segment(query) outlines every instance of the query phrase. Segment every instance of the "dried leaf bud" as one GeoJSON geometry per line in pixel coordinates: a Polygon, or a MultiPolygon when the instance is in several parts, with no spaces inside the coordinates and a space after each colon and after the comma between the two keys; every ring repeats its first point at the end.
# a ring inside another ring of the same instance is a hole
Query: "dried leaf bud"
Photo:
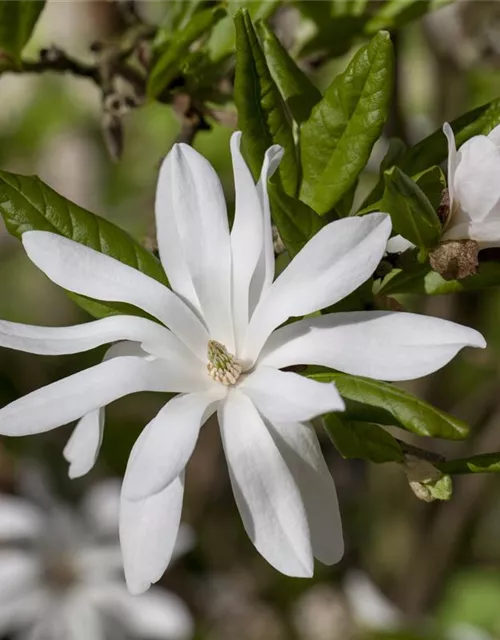
{"type": "Polygon", "coordinates": [[[440,203],[437,209],[437,214],[442,224],[445,224],[450,214],[450,200],[448,187],[442,190],[440,203]]]}
{"type": "Polygon", "coordinates": [[[430,252],[429,256],[430,264],[433,270],[437,272],[446,280],[462,279],[476,273],[478,265],[478,257],[479,247],[477,242],[473,240],[453,240],[441,243],[437,248],[430,252]]]}
{"type": "Polygon", "coordinates": [[[431,463],[429,461],[410,455],[405,455],[405,459],[403,466],[405,472],[410,486],[416,497],[426,502],[431,502],[435,500],[447,500],[451,499],[452,493],[452,481],[450,476],[444,474],[431,463]]]}

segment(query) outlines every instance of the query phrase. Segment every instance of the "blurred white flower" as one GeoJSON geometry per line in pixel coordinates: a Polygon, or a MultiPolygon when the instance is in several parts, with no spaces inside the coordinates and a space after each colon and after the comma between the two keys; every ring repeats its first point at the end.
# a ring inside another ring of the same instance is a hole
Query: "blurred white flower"
{"type": "Polygon", "coordinates": [[[321,365],[352,374],[394,381],[423,376],[445,365],[463,346],[485,347],[484,338],[476,331],[444,320],[407,313],[358,312],[306,317],[343,299],[371,276],[383,255],[391,227],[389,216],[379,213],[342,219],[325,226],[313,237],[274,282],[274,259],[267,182],[283,153],[276,145],[267,151],[257,186],[240,152],[240,133],[230,140],[237,198],[234,222],[230,233],[222,186],[209,162],[186,144],[175,145],[161,167],[156,200],[157,232],[160,256],[172,289],[131,267],[80,244],[49,232],[25,232],[23,243],[29,258],[62,288],[99,300],[128,302],[160,322],[136,316],[119,315],[78,326],[57,329],[0,322],[0,345],[40,354],[76,353],[117,341],[100,364],[25,396],[0,410],[0,434],[17,436],[46,431],[82,417],[65,451],[73,477],[85,473],[96,461],[102,437],[103,407],[119,397],[143,390],[178,393],[143,430],[132,451],[123,484],[120,514],[120,536],[127,584],[132,593],[140,593],[159,579],[169,563],[180,520],[184,487],[184,470],[196,444],[201,426],[216,410],[234,494],[246,531],[257,549],[270,564],[287,575],[306,577],[313,575],[314,556],[327,565],[339,561],[344,549],[335,486],[324,461],[316,434],[307,421],[323,413],[342,410],[345,406],[334,385],[315,381],[281,368],[307,364],[321,365]],[[302,320],[284,325],[288,318],[305,316],[302,320]]]}
{"type": "MultiPolygon", "coordinates": [[[[47,510],[21,498],[0,494],[0,636],[8,634],[23,640],[126,640],[136,638],[142,640],[189,640],[193,634],[193,621],[185,604],[175,595],[158,587],[141,596],[130,596],[125,584],[118,540],[118,508],[120,487],[118,481],[107,481],[90,490],[78,512],[67,510],[59,505],[47,510]],[[113,523],[110,514],[116,515],[113,523]]],[[[180,528],[179,543],[182,547],[190,541],[190,531],[180,528]]]]}
{"type": "Polygon", "coordinates": [[[404,617],[397,607],[383,594],[379,588],[367,574],[360,570],[353,569],[347,572],[343,584],[344,590],[354,621],[360,626],[369,630],[386,631],[397,631],[403,627],[404,617]]]}

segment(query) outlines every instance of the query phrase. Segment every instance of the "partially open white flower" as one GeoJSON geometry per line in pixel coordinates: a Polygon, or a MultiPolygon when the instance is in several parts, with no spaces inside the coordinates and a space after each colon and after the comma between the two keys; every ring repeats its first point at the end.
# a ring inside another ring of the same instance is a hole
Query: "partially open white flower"
{"type": "MultiPolygon", "coordinates": [[[[194,630],[193,620],[186,606],[176,595],[157,587],[137,598],[128,593],[123,576],[118,536],[118,520],[119,482],[107,481],[95,486],[85,497],[82,510],[77,512],[56,504],[48,511],[27,500],[0,494],[0,634],[25,640],[190,640],[194,630]]],[[[181,529],[179,537],[180,548],[189,537],[189,531],[181,529]]]]}
{"type": "Polygon", "coordinates": [[[448,218],[444,221],[442,240],[473,240],[477,242],[480,249],[500,246],[500,125],[493,129],[489,135],[474,136],[462,145],[457,152],[453,131],[449,123],[444,123],[443,130],[448,140],[448,188],[450,205],[448,218]]]}
{"type": "Polygon", "coordinates": [[[204,421],[217,412],[233,490],[246,531],[259,552],[277,569],[292,576],[312,576],[314,556],[328,565],[339,561],[344,549],[335,488],[309,420],[327,412],[342,410],[345,406],[334,385],[314,381],[282,368],[306,364],[321,365],[345,372],[386,380],[403,380],[423,376],[443,366],[464,346],[486,346],[479,332],[444,320],[405,313],[357,312],[306,317],[340,301],[369,278],[382,257],[391,228],[389,216],[379,213],[335,221],[318,232],[274,282],[274,260],[267,182],[283,153],[276,145],[267,151],[260,180],[256,186],[240,153],[238,132],[231,141],[236,193],[236,212],[230,233],[222,187],[211,165],[187,144],[175,145],[160,170],[156,204],[159,252],[172,289],[118,261],[58,235],[45,232],[25,232],[23,242],[30,259],[61,287],[99,300],[128,302],[158,320],[121,315],[67,328],[36,327],[0,322],[0,345],[41,354],[75,353],[118,340],[102,363],[27,395],[0,410],[0,433],[16,436],[45,431],[83,417],[65,450],[74,476],[89,470],[97,457],[102,433],[102,407],[120,397],[138,391],[178,392],[141,433],[132,451],[123,484],[121,512],[121,541],[127,582],[132,593],[144,591],[162,575],[169,562],[181,516],[185,469],[204,421]],[[304,317],[301,321],[284,324],[290,317],[304,317]]]}

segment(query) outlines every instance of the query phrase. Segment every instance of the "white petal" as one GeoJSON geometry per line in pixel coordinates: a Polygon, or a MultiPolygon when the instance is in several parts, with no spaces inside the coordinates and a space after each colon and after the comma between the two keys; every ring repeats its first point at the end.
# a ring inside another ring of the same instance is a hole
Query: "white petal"
{"type": "MultiPolygon", "coordinates": [[[[105,416],[105,408],[101,407],[83,416],[77,424],[72,433],[63,452],[64,457],[70,464],[68,473],[70,478],[78,478],[88,473],[93,467],[98,457],[102,442],[105,416]]],[[[131,356],[146,357],[147,355],[140,347],[138,343],[130,342],[120,342],[110,346],[102,361],[106,361],[119,356],[131,356]]],[[[171,340],[178,342],[179,347],[185,349],[172,332],[159,327],[167,335],[166,346],[170,345],[171,340]]],[[[171,356],[174,361],[176,355],[174,349],[171,356]]],[[[179,367],[182,363],[182,358],[179,362],[179,367]]],[[[188,358],[193,358],[192,353],[188,358]]]]}
{"type": "Polygon", "coordinates": [[[373,631],[378,630],[385,632],[390,631],[396,631],[404,627],[404,617],[402,613],[380,590],[368,575],[359,570],[351,569],[346,574],[344,581],[344,592],[355,620],[361,626],[373,631]]]}
{"type": "MultiPolygon", "coordinates": [[[[102,544],[94,546],[79,546],[72,556],[72,564],[81,584],[94,585],[110,580],[121,579],[123,572],[123,563],[121,551],[119,545],[114,543],[102,544]]],[[[118,524],[116,524],[116,528],[113,532],[113,540],[115,540],[118,533],[118,524]]]]}
{"type": "Polygon", "coordinates": [[[206,359],[207,332],[202,323],[181,299],[165,286],[135,269],[83,245],[58,235],[42,231],[30,231],[23,234],[22,241],[29,258],[54,282],[65,289],[99,300],[129,303],[143,310],[162,321],[195,353],[201,358],[206,359]]]}
{"type": "Polygon", "coordinates": [[[336,303],[354,290],[369,278],[383,256],[391,229],[391,222],[388,214],[374,213],[361,217],[345,218],[331,223],[319,231],[295,257],[290,264],[271,286],[254,312],[248,330],[243,359],[250,364],[256,359],[260,350],[272,331],[290,317],[306,315],[336,303]]]}
{"type": "MultiPolygon", "coordinates": [[[[197,296],[203,317],[210,331],[211,337],[223,343],[231,350],[234,345],[234,341],[231,312],[231,253],[227,213],[222,186],[215,172],[209,163],[188,144],[175,144],[165,161],[166,180],[170,181],[170,196],[171,208],[166,215],[175,218],[176,230],[186,268],[197,296]]],[[[169,264],[178,258],[171,258],[169,264]]]]}
{"type": "Polygon", "coordinates": [[[344,549],[341,520],[335,486],[331,475],[323,457],[318,439],[314,430],[309,424],[281,424],[275,423],[270,427],[274,434],[275,440],[298,485],[306,511],[311,535],[313,552],[316,558],[327,565],[335,564],[341,559],[344,549]]]}
{"type": "Polygon", "coordinates": [[[0,494],[0,543],[13,540],[17,540],[37,538],[40,534],[43,527],[42,513],[32,505],[26,501],[8,495],[0,494]]]}
{"type": "Polygon", "coordinates": [[[117,583],[110,583],[105,585],[97,585],[89,591],[89,595],[95,603],[113,619],[120,621],[128,633],[135,638],[146,638],[150,640],[186,640],[192,637],[194,630],[194,624],[191,614],[182,600],[175,595],[163,589],[155,588],[140,596],[133,596],[128,593],[125,587],[117,583]]]}
{"type": "Polygon", "coordinates": [[[11,634],[7,637],[11,637],[12,633],[16,631],[15,639],[30,640],[30,635],[19,635],[17,632],[27,629],[42,615],[49,603],[49,597],[47,593],[41,586],[37,587],[28,587],[23,590],[13,598],[12,592],[8,594],[8,599],[5,603],[0,603],[0,633],[3,635],[11,634]]]}
{"type": "Polygon", "coordinates": [[[486,221],[459,224],[450,228],[442,237],[443,240],[456,240],[471,239],[477,241],[480,249],[500,246],[500,206],[497,205],[494,209],[496,216],[490,214],[486,221]]]}
{"type": "Polygon", "coordinates": [[[453,204],[455,195],[454,190],[454,178],[457,166],[457,153],[454,133],[450,125],[446,122],[443,126],[443,131],[447,139],[448,145],[448,168],[447,181],[450,204],[451,208],[453,204]]]}
{"type": "Polygon", "coordinates": [[[82,504],[82,510],[86,518],[91,524],[92,528],[101,533],[111,535],[118,532],[120,496],[121,484],[120,480],[116,478],[110,478],[92,485],[85,495],[82,504]]]}
{"type": "Polygon", "coordinates": [[[266,151],[259,181],[257,186],[263,217],[263,244],[260,256],[250,286],[250,305],[249,310],[251,315],[255,309],[265,291],[269,288],[274,278],[275,265],[274,250],[270,204],[268,194],[268,182],[277,169],[284,154],[284,149],[278,145],[273,145],[266,151]]]}
{"type": "Polygon", "coordinates": [[[135,595],[145,592],[150,586],[161,578],[171,559],[179,529],[184,489],[184,473],[160,492],[141,501],[129,501],[122,496],[120,511],[120,537],[126,581],[130,593],[135,595]]]}
{"type": "Polygon", "coordinates": [[[246,532],[261,555],[273,566],[284,574],[299,577],[310,577],[313,573],[313,558],[306,514],[297,485],[272,436],[249,398],[237,389],[232,389],[219,409],[219,422],[234,495],[246,532]]]}
{"type": "Polygon", "coordinates": [[[61,327],[42,327],[22,324],[0,320],[0,346],[36,354],[55,355],[78,353],[92,349],[102,345],[120,340],[127,340],[141,342],[157,342],[177,340],[173,334],[164,327],[147,319],[133,316],[117,315],[75,326],[61,327]]]}
{"type": "Polygon", "coordinates": [[[251,398],[258,410],[262,414],[272,422],[302,422],[332,411],[343,411],[345,407],[344,403],[333,383],[320,383],[292,372],[282,372],[275,368],[263,366],[258,366],[255,371],[245,378],[238,388],[251,398]]]}
{"type": "Polygon", "coordinates": [[[485,219],[500,200],[500,150],[493,141],[484,136],[475,136],[462,145],[458,153],[458,164],[454,178],[455,201],[459,206],[457,211],[453,210],[453,218],[451,222],[453,226],[460,223],[470,221],[478,222],[485,219]]]}
{"type": "Polygon", "coordinates": [[[73,479],[81,477],[87,474],[93,467],[97,459],[101,446],[103,435],[105,413],[103,408],[99,408],[87,414],[79,420],[70,437],[63,451],[64,458],[70,463],[68,473],[69,477],[73,479]]]}
{"type": "Polygon", "coordinates": [[[494,142],[499,148],[500,144],[500,125],[497,125],[488,135],[487,137],[494,142]]]}
{"type": "Polygon", "coordinates": [[[401,236],[400,234],[389,239],[387,243],[386,250],[388,254],[397,253],[401,253],[409,249],[415,248],[415,245],[401,236]]]}
{"type": "Polygon", "coordinates": [[[259,364],[279,368],[299,364],[311,364],[330,367],[346,373],[391,381],[414,379],[428,374],[444,366],[465,346],[484,348],[486,344],[483,337],[476,330],[442,319],[409,313],[374,311],[329,314],[319,317],[304,319],[281,328],[272,335],[262,352],[259,364]]]}
{"type": "Polygon", "coordinates": [[[220,384],[215,384],[211,390],[201,393],[193,393],[176,397],[168,402],[142,432],[131,451],[123,483],[123,494],[127,499],[136,500],[143,499],[160,491],[171,483],[184,469],[195,447],[202,424],[215,412],[217,403],[227,392],[227,388],[220,384]]]}
{"type": "Polygon", "coordinates": [[[236,353],[241,350],[249,319],[249,295],[250,283],[260,256],[264,247],[263,224],[263,215],[257,189],[252,176],[240,152],[241,132],[235,132],[231,138],[231,150],[233,166],[235,190],[235,216],[231,234],[232,272],[232,308],[236,341],[236,353]]]}
{"type": "Polygon", "coordinates": [[[69,594],[50,615],[46,617],[45,626],[40,634],[40,640],[47,638],[64,638],[64,640],[105,640],[106,636],[103,619],[97,607],[79,589],[75,589],[73,593],[69,594]]]}
{"type": "Polygon", "coordinates": [[[0,433],[4,435],[18,436],[44,432],[77,419],[123,396],[140,391],[172,391],[181,392],[203,388],[203,380],[190,371],[181,371],[162,360],[148,361],[138,357],[124,356],[99,364],[35,391],[11,403],[0,410],[0,433]]]}

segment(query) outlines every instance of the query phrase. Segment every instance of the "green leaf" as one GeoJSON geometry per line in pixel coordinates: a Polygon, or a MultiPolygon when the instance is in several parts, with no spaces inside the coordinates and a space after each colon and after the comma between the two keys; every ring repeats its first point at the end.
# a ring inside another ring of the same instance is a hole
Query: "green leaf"
{"type": "Polygon", "coordinates": [[[277,227],[284,244],[291,257],[297,254],[308,241],[323,225],[323,220],[311,209],[305,204],[296,198],[287,195],[281,186],[279,182],[271,181],[268,188],[271,205],[273,220],[277,227]]]}
{"type": "Polygon", "coordinates": [[[426,195],[415,182],[397,167],[393,167],[384,173],[385,188],[380,209],[390,214],[393,224],[394,231],[410,241],[417,246],[424,248],[431,248],[438,243],[441,233],[441,225],[438,217],[432,205],[426,195]]]}
{"type": "MultiPolygon", "coordinates": [[[[450,123],[455,134],[457,149],[473,136],[487,134],[500,123],[500,99],[496,99],[461,116],[450,123]]],[[[422,171],[433,165],[439,165],[448,158],[447,141],[442,129],[438,130],[407,151],[399,166],[407,173],[411,175],[422,171]]]]}
{"type": "Polygon", "coordinates": [[[373,423],[349,421],[335,414],[328,414],[324,419],[325,430],[340,453],[345,459],[356,458],[365,459],[375,463],[400,462],[404,461],[404,455],[396,439],[378,425],[373,423]]]}
{"type": "Polygon", "coordinates": [[[155,98],[161,94],[178,74],[183,64],[190,53],[190,49],[194,42],[207,35],[213,26],[227,14],[222,7],[218,6],[195,13],[185,28],[166,41],[164,50],[160,53],[150,72],[147,85],[147,93],[150,98],[155,98]]]}
{"type": "Polygon", "coordinates": [[[220,62],[234,54],[236,43],[234,17],[239,10],[243,8],[247,9],[253,21],[268,19],[273,14],[280,4],[280,0],[253,0],[249,2],[246,0],[231,0],[227,5],[228,16],[219,22],[214,28],[207,44],[207,49],[213,62],[220,62]]]}
{"type": "Polygon", "coordinates": [[[461,280],[446,280],[438,273],[430,269],[429,265],[419,265],[410,270],[394,269],[383,279],[377,292],[384,295],[391,295],[401,293],[423,294],[430,295],[439,295],[469,291],[479,291],[500,286],[500,262],[484,262],[479,265],[477,273],[461,280]]]}
{"type": "Polygon", "coordinates": [[[45,0],[0,0],[0,50],[10,55],[17,64],[20,60],[22,51],[29,40],[34,28],[45,5],[45,0]]]}
{"type": "Polygon", "coordinates": [[[345,71],[334,79],[321,101],[313,108],[310,118],[301,126],[300,139],[301,157],[303,176],[300,198],[320,214],[326,214],[351,187],[366,164],[374,144],[380,135],[388,114],[389,104],[393,81],[393,52],[389,34],[381,31],[370,43],[359,50],[345,71]]]}
{"type": "Polygon", "coordinates": [[[447,474],[489,473],[500,472],[500,452],[495,452],[476,455],[468,458],[450,460],[443,462],[435,463],[439,470],[447,474]]]}
{"type": "Polygon", "coordinates": [[[279,174],[283,187],[288,195],[293,196],[297,193],[299,177],[299,169],[291,122],[283,100],[269,71],[264,54],[258,40],[248,11],[242,9],[235,16],[237,54],[234,99],[238,112],[238,126],[244,134],[242,144],[255,180],[259,176],[265,152],[272,144],[280,144],[285,150],[279,169],[279,174]]]}
{"type": "Polygon", "coordinates": [[[383,4],[381,8],[370,20],[366,26],[365,33],[370,34],[377,32],[380,29],[392,29],[399,28],[412,21],[421,17],[433,9],[435,2],[432,0],[389,0],[383,4]]]}
{"type": "MultiPolygon", "coordinates": [[[[9,232],[19,239],[25,231],[36,230],[49,231],[61,235],[116,259],[134,268],[167,285],[168,281],[159,260],[124,231],[106,220],[89,212],[66,199],[36,177],[17,175],[0,170],[0,211],[9,232]]],[[[111,302],[99,302],[74,294],[69,295],[85,309],[97,317],[127,312],[144,315],[132,306],[111,302]]]]}
{"type": "Polygon", "coordinates": [[[258,26],[258,30],[270,72],[290,112],[297,123],[307,120],[313,107],[322,99],[322,95],[287,52],[273,32],[266,24],[261,22],[258,26]]]}
{"type": "Polygon", "coordinates": [[[346,403],[346,412],[342,415],[350,420],[397,426],[420,436],[438,437],[453,440],[466,438],[469,429],[466,423],[453,417],[399,388],[388,383],[341,373],[325,371],[318,372],[314,371],[305,374],[312,379],[324,382],[334,382],[346,403]]]}

